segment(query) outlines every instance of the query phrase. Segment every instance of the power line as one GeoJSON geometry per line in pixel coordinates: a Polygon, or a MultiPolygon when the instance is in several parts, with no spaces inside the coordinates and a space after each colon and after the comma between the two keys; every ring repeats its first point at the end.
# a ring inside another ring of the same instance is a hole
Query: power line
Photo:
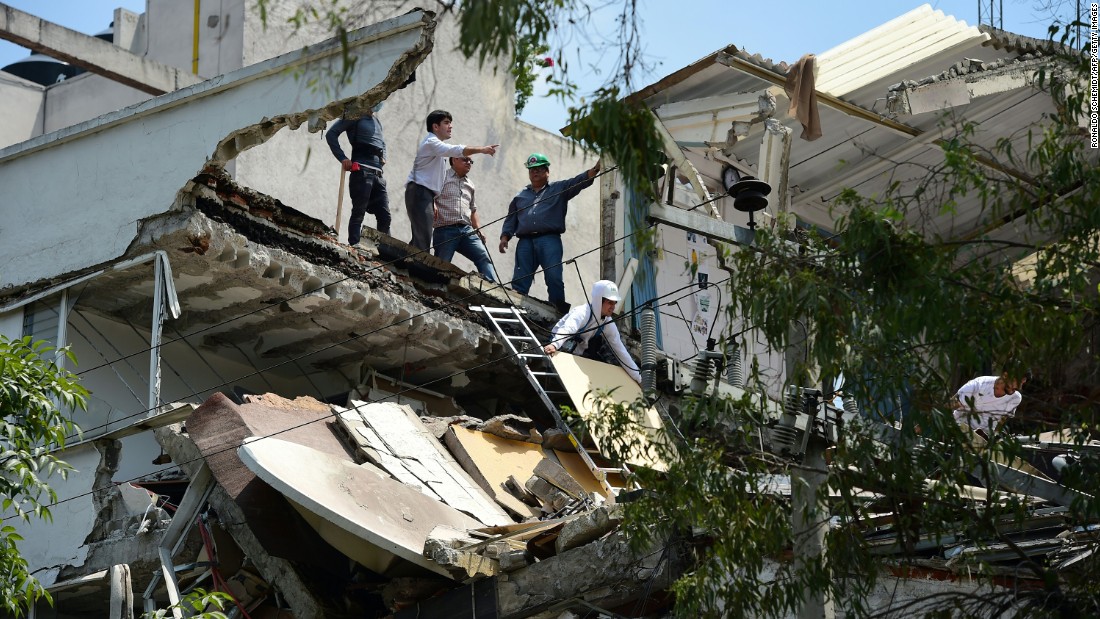
{"type": "MultiPolygon", "coordinates": [[[[349,409],[358,411],[361,406],[378,403],[416,391],[421,388],[451,379],[468,371],[490,366],[506,360],[513,360],[517,357],[510,352],[502,356],[442,377],[428,381],[422,385],[407,388],[400,391],[375,400],[365,400],[362,405],[353,406],[349,409]]],[[[70,501],[89,496],[120,484],[140,481],[155,471],[151,471],[120,482],[112,482],[102,487],[94,488],[86,492],[59,500],[45,507],[51,508],[70,501]]],[[[253,441],[277,436],[287,432],[301,428],[311,424],[332,419],[333,415],[329,414],[324,416],[302,422],[269,434],[253,437],[253,441]]],[[[239,445],[224,448],[185,462],[176,463],[177,467],[205,460],[210,457],[233,450],[238,449],[239,445]]],[[[660,296],[658,300],[697,285],[693,283],[660,296]]],[[[636,308],[620,316],[624,318],[637,312],[642,308],[636,308]]],[[[667,304],[674,303],[695,293],[688,293],[667,304]]],[[[20,517],[16,514],[3,518],[0,522],[20,517]]],[[[715,286],[724,283],[730,278],[715,283],[715,286]]]]}
{"type": "MultiPolygon", "coordinates": [[[[348,275],[331,282],[323,284],[313,289],[304,291],[296,295],[265,304],[253,310],[226,319],[214,324],[160,343],[156,348],[157,349],[226,325],[233,322],[280,305],[289,301],[316,293],[326,288],[385,268],[412,257],[430,253],[430,248],[416,251],[390,261],[378,264],[357,275],[348,275]]],[[[113,363],[152,351],[155,348],[144,348],[114,360],[108,361],[76,373],[77,377],[83,375],[113,364],[113,363]]],[[[588,181],[593,182],[602,175],[616,170],[618,166],[614,166],[598,173],[588,181]]],[[[503,221],[514,213],[510,213],[491,221],[481,227],[491,226],[503,221]]],[[[565,187],[547,198],[553,198],[573,188],[576,184],[565,187]]],[[[540,200],[529,206],[516,210],[515,215],[544,202],[540,200]]],[[[446,243],[456,243],[463,237],[458,237],[446,243]]],[[[487,253],[491,253],[486,246],[487,253]]],[[[501,277],[498,270],[497,276],[501,277]]]]}
{"type": "MultiPolygon", "coordinates": [[[[194,391],[183,398],[195,397],[204,392],[219,389],[249,378],[260,375],[265,372],[293,363],[310,356],[383,331],[432,312],[455,306],[475,298],[480,293],[475,293],[460,299],[448,302],[437,308],[429,308],[424,311],[364,333],[353,336],[333,343],[316,350],[292,357],[245,375],[234,378],[200,391],[194,391]]],[[[612,240],[580,254],[571,259],[575,259],[598,250],[607,245],[617,243],[646,228],[641,228],[635,231],[612,240]]],[[[156,408],[148,408],[114,420],[113,423],[140,416],[153,411],[156,408]]],[[[86,429],[91,431],[106,427],[106,423],[86,429]]],[[[495,286],[502,289],[508,282],[500,282],[495,286]]],[[[69,436],[67,440],[77,436],[69,436]]]]}

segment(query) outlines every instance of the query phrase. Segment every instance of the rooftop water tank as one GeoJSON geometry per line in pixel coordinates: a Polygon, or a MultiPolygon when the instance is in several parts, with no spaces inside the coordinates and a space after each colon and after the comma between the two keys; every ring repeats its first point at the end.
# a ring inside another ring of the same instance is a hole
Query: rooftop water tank
{"type": "Polygon", "coordinates": [[[84,69],[69,64],[41,54],[33,53],[26,58],[14,62],[1,69],[6,72],[36,83],[45,86],[60,82],[84,72],[84,69]]]}
{"type": "MultiPolygon", "coordinates": [[[[6,72],[41,85],[46,86],[60,82],[85,72],[84,69],[42,54],[33,53],[26,58],[14,62],[0,69],[6,72]]],[[[113,28],[114,24],[113,20],[108,28],[94,35],[95,37],[113,44],[113,28]]]]}

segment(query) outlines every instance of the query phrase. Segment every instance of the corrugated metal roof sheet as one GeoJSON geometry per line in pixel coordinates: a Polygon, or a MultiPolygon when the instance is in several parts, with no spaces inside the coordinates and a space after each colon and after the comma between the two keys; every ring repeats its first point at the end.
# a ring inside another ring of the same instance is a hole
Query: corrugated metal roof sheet
{"type": "MultiPolygon", "coordinates": [[[[793,210],[803,221],[832,230],[837,213],[830,212],[830,201],[845,187],[855,187],[867,196],[875,194],[894,181],[912,184],[923,182],[942,160],[939,141],[952,136],[955,126],[939,110],[905,116],[887,112],[886,103],[891,88],[910,79],[914,83],[950,69],[955,63],[1012,63],[1023,54],[1041,49],[1037,41],[986,28],[976,28],[925,5],[819,55],[817,83],[823,137],[810,143],[795,137],[791,145],[789,173],[793,210]]],[[[785,82],[786,65],[729,46],[633,95],[653,109],[668,103],[760,92],[785,82]]],[[[990,152],[999,139],[1010,138],[1019,150],[1025,147],[1028,129],[1040,129],[1055,111],[1049,96],[1030,86],[978,97],[950,110],[952,116],[977,124],[973,138],[979,151],[990,152]]],[[[715,128],[716,142],[677,141],[687,156],[717,192],[722,168],[732,162],[755,171],[764,123],[753,123],[748,134],[732,144],[725,143],[727,126],[715,128]]],[[[992,219],[977,198],[962,198],[955,213],[921,214],[912,219],[928,232],[958,237],[990,232],[1006,222],[992,219]]],[[[986,161],[989,166],[1026,181],[1033,172],[1024,161],[986,161]]],[[[788,102],[780,95],[775,116],[799,136],[802,127],[784,113],[788,102]]],[[[724,204],[722,210],[739,223],[743,216],[724,204]]]]}
{"type": "Polygon", "coordinates": [[[816,84],[817,90],[839,96],[843,96],[875,82],[904,71],[926,58],[946,54],[962,49],[969,49],[988,41],[989,35],[925,4],[918,8],[818,55],[819,66],[816,84]]]}

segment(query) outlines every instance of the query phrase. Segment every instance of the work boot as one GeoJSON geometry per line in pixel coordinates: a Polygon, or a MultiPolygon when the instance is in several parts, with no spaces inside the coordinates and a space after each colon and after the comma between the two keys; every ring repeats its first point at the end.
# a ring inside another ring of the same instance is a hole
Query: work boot
{"type": "Polygon", "coordinates": [[[571,309],[571,305],[566,301],[560,301],[562,302],[553,303],[554,306],[560,314],[565,314],[571,309]]]}

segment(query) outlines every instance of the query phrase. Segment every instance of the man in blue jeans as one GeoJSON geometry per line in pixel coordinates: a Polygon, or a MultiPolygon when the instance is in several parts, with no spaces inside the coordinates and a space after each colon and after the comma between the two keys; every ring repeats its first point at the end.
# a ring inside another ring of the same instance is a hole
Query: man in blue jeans
{"type": "Polygon", "coordinates": [[[511,236],[518,237],[512,288],[522,294],[527,294],[533,282],[535,272],[540,266],[543,270],[550,303],[563,313],[570,308],[565,299],[562,262],[563,248],[561,237],[566,228],[565,221],[569,200],[591,185],[600,170],[600,163],[576,176],[563,181],[549,182],[549,160],[544,154],[534,153],[526,160],[530,184],[516,195],[510,203],[500,239],[499,251],[505,254],[511,236]]]}
{"type": "Polygon", "coordinates": [[[497,281],[484,243],[485,237],[480,228],[475,200],[475,188],[468,175],[473,163],[469,156],[450,157],[450,168],[446,174],[441,191],[435,200],[433,244],[435,256],[443,260],[451,261],[456,251],[473,262],[479,273],[491,282],[497,281]]]}
{"type": "Polygon", "coordinates": [[[426,118],[427,133],[418,146],[413,165],[406,183],[405,195],[406,211],[408,215],[412,232],[411,245],[422,251],[427,252],[432,241],[433,227],[434,200],[441,190],[446,171],[445,158],[450,157],[468,157],[473,154],[495,155],[500,144],[481,146],[452,145],[444,142],[452,137],[453,117],[448,111],[434,109],[426,118]]]}

